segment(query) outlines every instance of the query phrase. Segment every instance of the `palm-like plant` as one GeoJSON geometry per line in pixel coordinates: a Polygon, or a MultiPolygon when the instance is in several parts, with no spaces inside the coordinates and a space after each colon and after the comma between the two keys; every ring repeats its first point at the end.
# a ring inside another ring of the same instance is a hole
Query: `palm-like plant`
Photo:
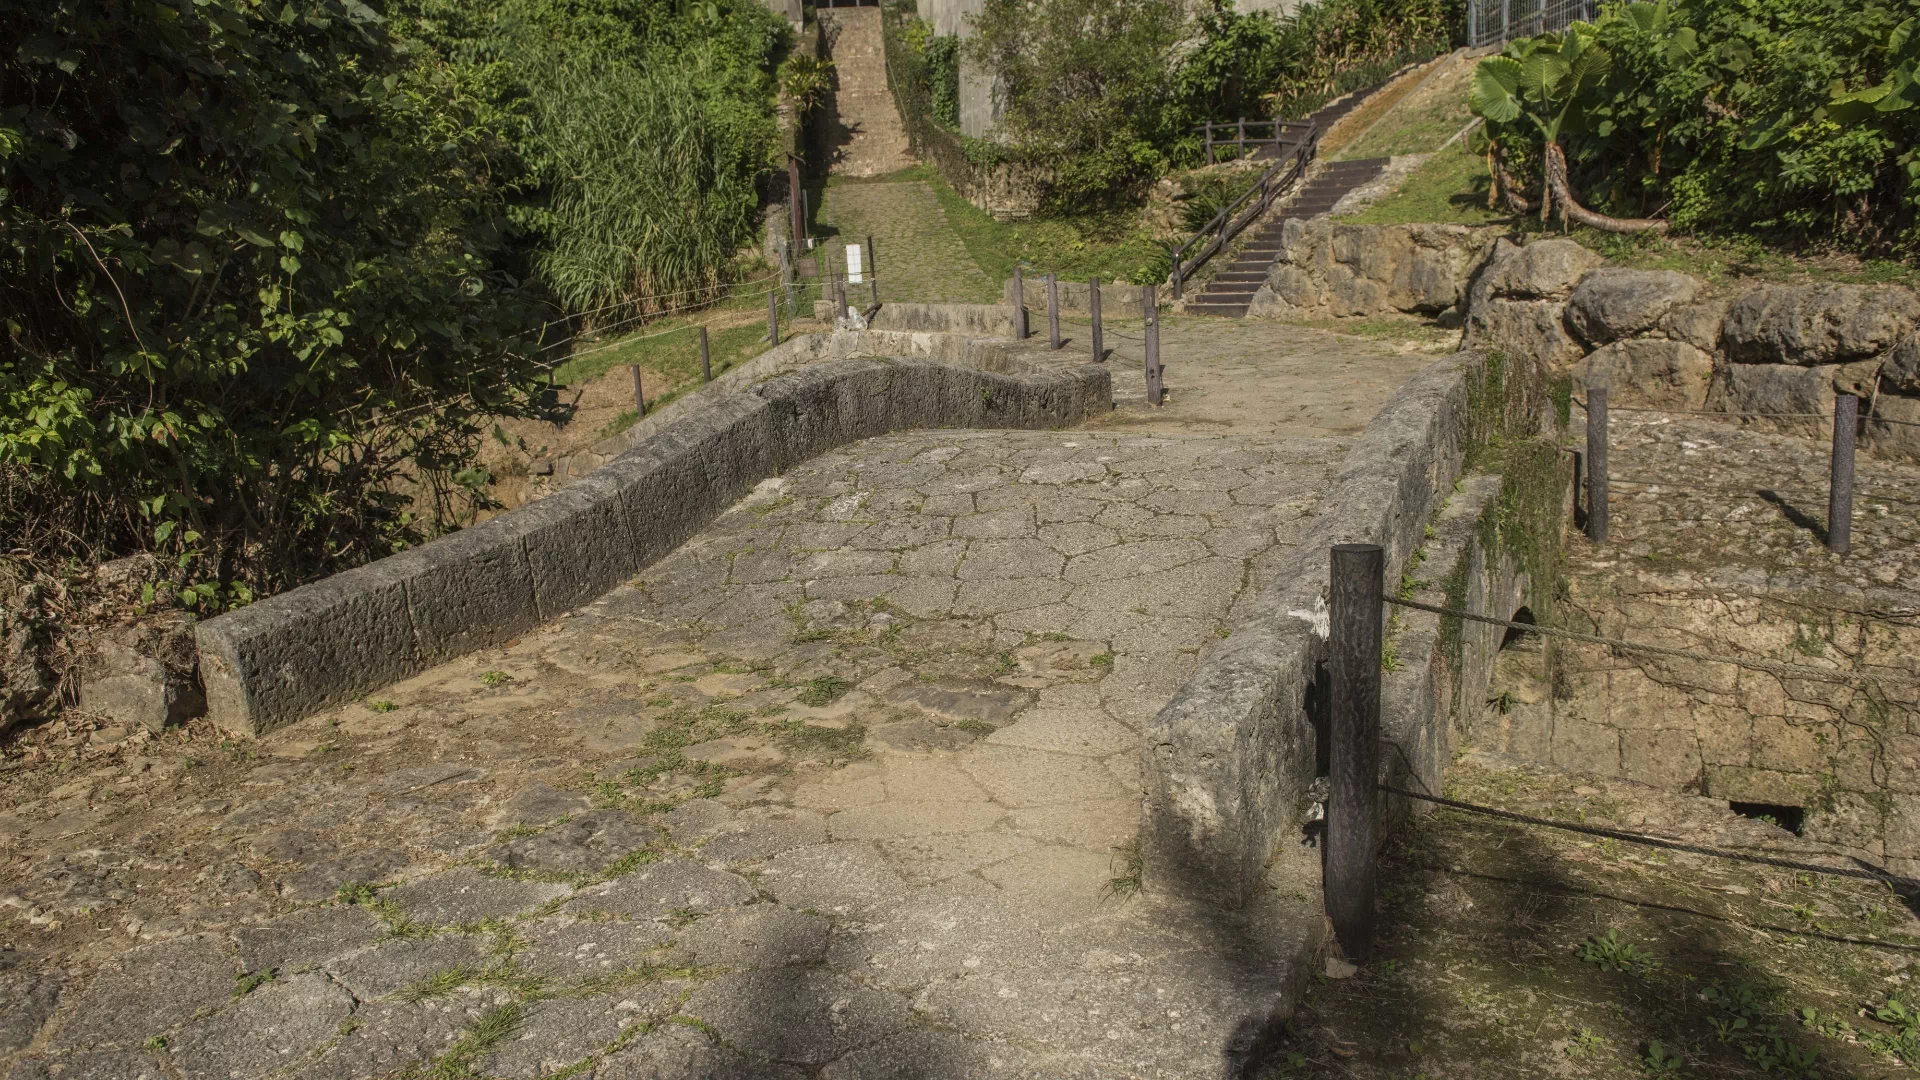
{"type": "MultiPolygon", "coordinates": [[[[1615,218],[1585,208],[1572,193],[1561,138],[1588,129],[1590,105],[1598,98],[1614,63],[1611,54],[1597,41],[1593,27],[1578,22],[1561,34],[1548,34],[1509,43],[1502,55],[1486,58],[1476,66],[1469,91],[1471,112],[1494,124],[1514,124],[1524,118],[1540,135],[1543,182],[1540,207],[1541,220],[1548,220],[1556,206],[1567,221],[1611,232],[1632,232],[1666,228],[1665,221],[1615,218]]],[[[1509,204],[1520,210],[1531,206],[1512,188],[1497,135],[1491,141],[1496,185],[1507,188],[1509,204]]],[[[1654,8],[1637,3],[1634,8],[1654,8]]]]}

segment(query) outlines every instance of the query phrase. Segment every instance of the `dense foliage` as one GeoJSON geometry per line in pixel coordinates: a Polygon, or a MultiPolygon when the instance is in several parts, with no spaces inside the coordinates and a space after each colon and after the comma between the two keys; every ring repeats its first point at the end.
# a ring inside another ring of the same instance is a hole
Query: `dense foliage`
{"type": "Polygon", "coordinates": [[[156,546],[168,551],[180,578],[227,584],[186,593],[193,602],[229,599],[385,553],[460,514],[484,476],[468,467],[485,416],[531,408],[535,372],[508,339],[533,317],[519,283],[498,269],[509,231],[505,206],[522,174],[486,111],[437,65],[414,63],[384,20],[357,0],[212,0],[127,4],[69,0],[0,0],[0,443],[0,529],[11,546],[100,557],[156,546]]]}
{"type": "Polygon", "coordinates": [[[611,323],[711,295],[749,241],[775,141],[771,75],[788,37],[784,24],[752,0],[151,0],[139,3],[0,0],[0,531],[31,556],[101,559],[144,549],[165,552],[174,594],[194,604],[227,603],[379,557],[472,518],[490,478],[474,461],[494,419],[543,409],[542,326],[611,323]]]}
{"type": "Polygon", "coordinates": [[[1472,101],[1516,187],[1537,192],[1548,178],[1554,145],[1564,154],[1571,186],[1598,209],[1620,214],[1661,214],[1676,227],[1699,231],[1759,231],[1792,240],[1913,249],[1920,201],[1920,94],[1915,81],[1920,59],[1920,0],[1673,0],[1609,7],[1595,23],[1515,43],[1477,68],[1472,101]]]}
{"type": "Polygon", "coordinates": [[[1460,17],[1455,0],[1322,0],[1280,18],[1265,12],[1237,14],[1228,0],[1211,0],[1196,9],[1177,0],[988,0],[969,46],[976,60],[1004,86],[1005,110],[998,132],[1016,158],[1041,166],[1050,175],[1049,202],[1054,210],[1107,206],[1136,199],[1146,183],[1173,167],[1196,163],[1202,143],[1192,129],[1206,120],[1301,116],[1331,97],[1376,82],[1404,63],[1445,48],[1460,17]]]}
{"type": "Polygon", "coordinates": [[[515,218],[535,239],[534,275],[572,312],[594,312],[603,323],[682,305],[716,291],[737,251],[752,239],[761,178],[775,166],[777,130],[773,110],[773,71],[788,42],[785,24],[755,0],[715,0],[687,5],[661,0],[415,0],[418,32],[506,122],[515,152],[538,182],[515,218]]]}

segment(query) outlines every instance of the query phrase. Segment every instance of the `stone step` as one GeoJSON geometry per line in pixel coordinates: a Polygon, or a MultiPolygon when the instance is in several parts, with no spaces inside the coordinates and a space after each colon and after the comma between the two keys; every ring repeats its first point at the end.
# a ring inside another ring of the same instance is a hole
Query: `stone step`
{"type": "Polygon", "coordinates": [[[1252,281],[1256,283],[1264,283],[1267,274],[1262,270],[1236,270],[1228,269],[1220,272],[1215,276],[1214,281],[1219,283],[1252,281]]]}

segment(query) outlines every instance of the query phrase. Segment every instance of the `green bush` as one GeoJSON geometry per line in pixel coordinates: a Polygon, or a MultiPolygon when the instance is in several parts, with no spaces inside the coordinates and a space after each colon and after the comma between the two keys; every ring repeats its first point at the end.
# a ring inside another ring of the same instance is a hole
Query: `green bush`
{"type": "Polygon", "coordinates": [[[1208,0],[1194,15],[1178,0],[988,0],[969,46],[975,58],[1006,87],[1005,112],[998,131],[1015,158],[1040,167],[1051,176],[1046,206],[1056,213],[1136,202],[1147,184],[1170,168],[1198,163],[1203,142],[1193,129],[1202,122],[1264,117],[1297,118],[1334,96],[1380,81],[1401,65],[1443,51],[1462,17],[1458,0],[1324,0],[1279,19],[1266,12],[1238,15],[1227,0],[1208,0]]]}
{"type": "Polygon", "coordinates": [[[465,515],[488,477],[470,465],[487,416],[525,412],[535,404],[534,364],[509,339],[536,317],[522,288],[504,272],[508,204],[524,178],[486,107],[441,65],[416,63],[386,21],[357,0],[100,4],[79,0],[0,0],[10,46],[0,57],[0,522],[0,532],[33,555],[99,558],[152,547],[166,551],[191,603],[224,602],[385,554],[465,515]]]}
{"type": "MultiPolygon", "coordinates": [[[[709,299],[726,283],[737,252],[753,240],[760,179],[778,164],[773,72],[790,42],[785,23],[755,0],[713,0],[686,4],[651,0],[412,0],[419,34],[489,106],[510,119],[514,150],[539,182],[515,216],[532,238],[531,273],[571,312],[594,312],[593,323],[610,324],[709,299]]],[[[825,72],[800,70],[818,83],[825,72]]]]}
{"type": "Polygon", "coordinates": [[[1920,195],[1920,95],[1914,82],[1920,62],[1920,0],[1875,0],[1857,5],[1815,0],[1680,0],[1609,7],[1595,24],[1577,24],[1567,32],[1516,42],[1476,70],[1475,103],[1521,186],[1538,191],[1545,130],[1538,118],[1551,112],[1575,190],[1598,209],[1618,214],[1663,214],[1674,226],[1697,232],[1758,232],[1791,242],[1914,250],[1920,195]],[[1589,52],[1578,78],[1555,58],[1589,52]]]}

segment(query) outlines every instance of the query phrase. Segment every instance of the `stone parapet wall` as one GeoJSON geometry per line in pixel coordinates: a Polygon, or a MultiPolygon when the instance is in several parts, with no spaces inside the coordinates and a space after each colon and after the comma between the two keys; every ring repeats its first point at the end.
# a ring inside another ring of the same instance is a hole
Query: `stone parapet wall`
{"type": "MultiPolygon", "coordinates": [[[[1460,353],[1408,381],[1358,438],[1323,504],[1329,508],[1311,537],[1290,553],[1249,613],[1161,711],[1146,731],[1141,761],[1146,794],[1141,846],[1146,883],[1155,889],[1233,908],[1250,902],[1280,845],[1294,842],[1318,761],[1317,715],[1324,705],[1329,548],[1343,542],[1380,543],[1387,551],[1387,580],[1398,581],[1429,543],[1428,530],[1476,451],[1497,430],[1541,430],[1549,424],[1531,404],[1543,398],[1539,368],[1522,364],[1504,372],[1479,353],[1460,353]]],[[[1415,670],[1390,688],[1385,732],[1405,754],[1389,754],[1387,766],[1428,785],[1437,784],[1445,743],[1440,703],[1458,699],[1463,681],[1449,669],[1436,679],[1431,656],[1481,639],[1444,639],[1411,621],[1403,624],[1415,670]]],[[[1471,591],[1462,588],[1459,601],[1499,606],[1513,591],[1512,575],[1481,558],[1471,591]]],[[[1484,681],[1485,660],[1469,668],[1470,678],[1484,681]]],[[[1470,566],[1474,540],[1457,546],[1470,566]]]]}
{"type": "Polygon", "coordinates": [[[888,432],[930,427],[1045,428],[1073,425],[1111,407],[1111,377],[1102,365],[1035,361],[1027,373],[1007,374],[916,358],[824,361],[722,393],[648,431],[631,449],[544,499],[432,543],[264,600],[199,624],[196,637],[210,716],[224,730],[255,735],[407,677],[446,660],[515,637],[596,597],[671,551],[760,481],[826,450],[888,432]]]}
{"type": "Polygon", "coordinates": [[[1757,284],[1721,288],[1677,272],[1610,266],[1602,256],[1569,239],[1550,238],[1515,244],[1498,229],[1442,225],[1345,225],[1321,218],[1286,222],[1283,250],[1249,310],[1254,317],[1302,319],[1421,315],[1464,323],[1463,347],[1531,357],[1573,374],[1579,387],[1608,385],[1615,404],[1733,413],[1764,429],[1819,437],[1828,430],[1836,392],[1863,396],[1863,449],[1896,460],[1920,461],[1920,292],[1899,285],[1757,284]],[[1820,414],[1767,419],[1764,414],[1820,414]]]}

